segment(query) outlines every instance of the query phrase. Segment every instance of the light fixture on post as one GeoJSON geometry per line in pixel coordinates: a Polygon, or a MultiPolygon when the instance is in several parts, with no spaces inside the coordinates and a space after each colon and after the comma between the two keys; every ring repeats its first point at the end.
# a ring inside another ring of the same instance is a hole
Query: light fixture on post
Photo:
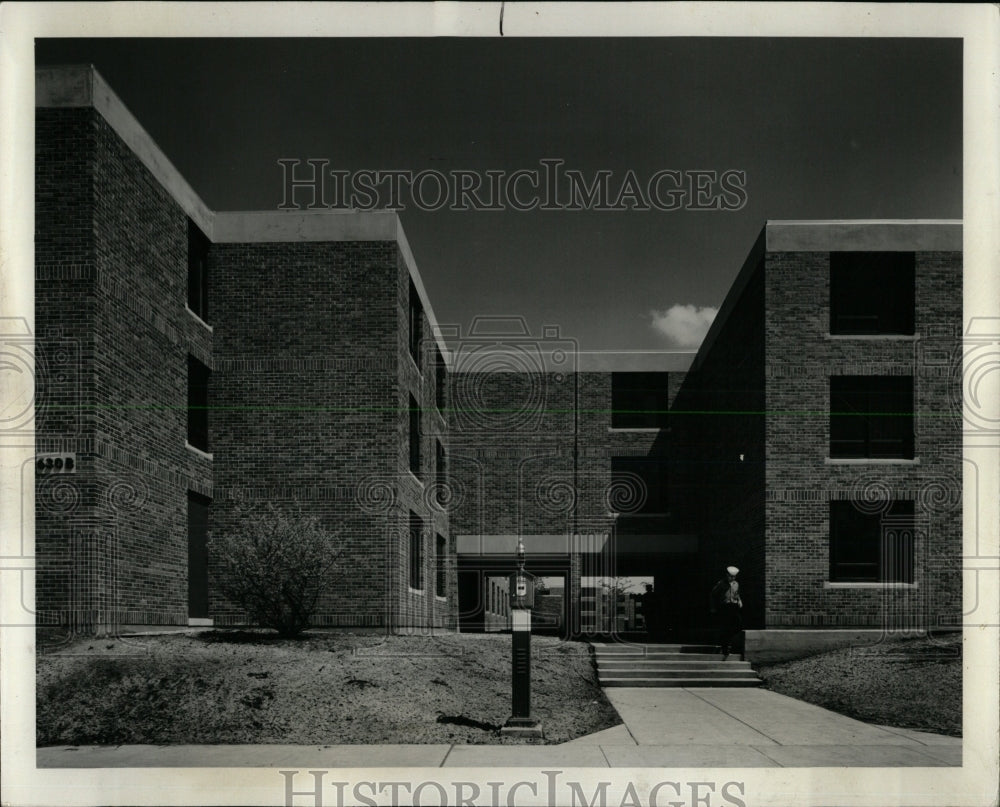
{"type": "Polygon", "coordinates": [[[531,649],[530,645],[531,631],[531,610],[534,604],[535,579],[533,575],[525,571],[525,547],[519,535],[516,553],[516,570],[509,578],[509,588],[511,595],[512,662],[512,713],[500,731],[507,736],[542,738],[543,734],[540,722],[531,716],[531,649]]]}

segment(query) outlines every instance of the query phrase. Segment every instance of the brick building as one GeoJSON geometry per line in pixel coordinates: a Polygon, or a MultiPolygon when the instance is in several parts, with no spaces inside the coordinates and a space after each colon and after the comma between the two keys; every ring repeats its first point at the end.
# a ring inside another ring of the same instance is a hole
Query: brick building
{"type": "Polygon", "coordinates": [[[718,572],[731,562],[742,568],[751,643],[759,657],[798,646],[847,640],[863,631],[945,629],[961,624],[962,434],[961,405],[962,223],[953,221],[772,221],[761,232],[694,362],[675,408],[691,412],[682,448],[692,485],[687,519],[699,525],[699,563],[718,572]]]}
{"type": "Polygon", "coordinates": [[[36,328],[41,356],[69,356],[58,374],[40,367],[36,442],[39,455],[36,503],[38,621],[95,624],[226,624],[243,621],[241,613],[217,595],[206,550],[206,532],[226,528],[242,501],[294,503],[338,533],[343,552],[320,605],[319,624],[351,626],[454,626],[457,612],[453,544],[436,489],[448,447],[439,407],[446,369],[434,341],[436,319],[395,213],[221,213],[207,208],[92,67],[59,67],[38,70],[36,134],[36,328]]]}
{"type": "Polygon", "coordinates": [[[563,616],[549,621],[570,636],[638,628],[635,615],[586,616],[581,598],[607,580],[652,580],[655,596],[641,599],[643,630],[684,640],[705,636],[707,592],[726,563],[741,567],[751,648],[765,654],[874,631],[922,629],[953,624],[960,609],[961,380],[955,371],[962,312],[961,224],[954,222],[768,222],[698,352],[585,353],[555,326],[532,335],[522,321],[478,319],[467,333],[439,326],[395,213],[209,211],[92,67],[39,69],[36,132],[36,329],[39,340],[36,506],[37,596],[40,623],[238,625],[244,615],[219,595],[204,541],[208,531],[227,529],[243,501],[294,503],[338,533],[342,553],[321,604],[319,624],[344,627],[497,629],[510,612],[506,580],[519,536],[526,546],[528,571],[561,581],[563,616]]]}
{"type": "MultiPolygon", "coordinates": [[[[698,540],[677,514],[672,497],[682,495],[683,481],[673,473],[668,409],[681,386],[693,353],[587,353],[552,327],[533,337],[524,322],[478,319],[467,334],[451,333],[452,365],[449,410],[451,525],[457,544],[462,628],[475,631],[482,622],[481,581],[510,573],[519,536],[523,539],[527,570],[537,576],[563,578],[565,614],[559,624],[572,636],[596,632],[580,607],[583,588],[594,588],[615,578],[657,576],[661,586],[677,586],[690,570],[698,540]]],[[[688,602],[681,598],[668,600],[673,623],[684,623],[688,602]]]]}
{"type": "MultiPolygon", "coordinates": [[[[475,572],[487,575],[509,567],[518,534],[525,538],[529,571],[566,578],[569,634],[601,633],[590,613],[601,589],[594,581],[636,576],[654,581],[655,596],[642,604],[651,632],[687,641],[712,637],[707,594],[727,564],[740,566],[749,645],[758,658],[785,656],[811,647],[959,625],[961,604],[961,379],[962,263],[960,222],[943,221],[771,222],[763,229],[697,354],[575,354],[571,366],[522,371],[531,364],[510,345],[483,371],[454,352],[453,393],[460,408],[464,399],[508,415],[509,422],[482,422],[451,431],[453,473],[464,500],[451,514],[457,542],[463,620],[475,629],[475,572]]],[[[548,361],[568,350],[546,345],[556,334],[536,341],[548,361]]]]}

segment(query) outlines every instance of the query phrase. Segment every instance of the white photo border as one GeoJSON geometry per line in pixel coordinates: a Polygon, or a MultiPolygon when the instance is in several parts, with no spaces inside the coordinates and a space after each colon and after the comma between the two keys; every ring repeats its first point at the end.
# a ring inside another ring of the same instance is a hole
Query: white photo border
{"type": "MultiPolygon", "coordinates": [[[[996,5],[817,3],[507,3],[502,22],[506,37],[578,36],[849,37],[953,37],[963,39],[963,93],[964,326],[977,316],[1000,322],[1000,165],[998,117],[1000,99],[1000,14],[996,5]]],[[[0,12],[0,316],[26,317],[33,325],[34,141],[34,39],[44,37],[104,37],[499,36],[500,3],[164,3],[4,3],[0,12]]],[[[621,794],[629,781],[641,795],[659,781],[742,781],[745,805],[785,804],[818,805],[995,805],[998,791],[1000,684],[998,569],[1000,565],[1000,453],[995,440],[983,442],[966,433],[965,458],[979,465],[976,490],[967,471],[964,490],[964,602],[975,623],[964,627],[963,765],[959,768],[565,769],[561,777],[578,779],[590,794],[601,780],[614,783],[610,792],[621,794]]],[[[26,523],[23,549],[18,512],[33,513],[32,488],[21,493],[20,468],[32,449],[0,447],[0,510],[3,520],[3,549],[0,553],[0,622],[3,804],[25,805],[156,804],[284,804],[284,780],[277,768],[45,769],[35,768],[34,630],[11,625],[22,611],[20,575],[32,575],[33,523],[26,523]]],[[[528,787],[518,790],[518,804],[546,804],[545,776],[533,769],[381,769],[334,771],[337,781],[440,781],[452,795],[455,782],[477,782],[488,794],[487,781],[539,783],[537,796],[528,787]]],[[[979,412],[1000,423],[1000,372],[983,380],[979,412]]],[[[324,803],[335,803],[330,790],[324,803]]]]}

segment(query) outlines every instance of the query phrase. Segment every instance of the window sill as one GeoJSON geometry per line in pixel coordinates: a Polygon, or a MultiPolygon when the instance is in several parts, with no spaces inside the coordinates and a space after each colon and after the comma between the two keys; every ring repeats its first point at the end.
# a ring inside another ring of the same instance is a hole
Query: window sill
{"type": "Polygon", "coordinates": [[[407,472],[411,479],[417,483],[422,489],[425,487],[425,483],[410,469],[408,469],[407,472]]]}
{"type": "Polygon", "coordinates": [[[447,596],[435,595],[435,600],[439,602],[445,603],[449,602],[447,596]]]}
{"type": "Polygon", "coordinates": [[[412,366],[416,371],[422,380],[423,377],[423,370],[411,352],[407,349],[407,354],[410,360],[412,366]]]}
{"type": "Polygon", "coordinates": [[[197,314],[185,303],[185,309],[190,315],[192,317],[209,331],[209,333],[214,333],[214,328],[206,322],[197,314]]]}
{"type": "Polygon", "coordinates": [[[831,465],[920,465],[920,458],[834,458],[826,457],[823,464],[831,465]]]}
{"type": "Polygon", "coordinates": [[[417,589],[412,587],[408,585],[408,590],[410,594],[415,595],[424,596],[425,592],[424,589],[417,589]]]}
{"type": "Polygon", "coordinates": [[[824,581],[823,586],[824,589],[918,589],[919,583],[885,582],[838,582],[824,581]]]}
{"type": "Polygon", "coordinates": [[[609,426],[607,430],[610,433],[656,433],[665,432],[669,433],[672,429],[668,427],[620,427],[609,426]]]}
{"type": "Polygon", "coordinates": [[[189,627],[214,627],[214,619],[210,618],[201,618],[189,617],[187,621],[189,627]]]}
{"type": "Polygon", "coordinates": [[[920,338],[918,334],[839,334],[825,333],[824,338],[831,340],[854,340],[877,341],[895,341],[912,342],[919,341],[920,338]]]}
{"type": "Polygon", "coordinates": [[[185,445],[188,450],[203,458],[210,460],[214,460],[214,455],[211,453],[198,448],[186,441],[185,445]]]}

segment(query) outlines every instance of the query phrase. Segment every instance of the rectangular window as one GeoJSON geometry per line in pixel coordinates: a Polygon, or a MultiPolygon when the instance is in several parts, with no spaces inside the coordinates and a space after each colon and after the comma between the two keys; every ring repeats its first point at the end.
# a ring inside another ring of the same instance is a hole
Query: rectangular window
{"type": "Polygon", "coordinates": [[[914,502],[910,500],[897,500],[882,503],[845,501],[830,501],[830,582],[883,582],[912,583],[914,579],[914,502]]]}
{"type": "Polygon", "coordinates": [[[409,463],[411,472],[419,478],[421,469],[420,430],[421,411],[414,397],[410,394],[409,399],[409,463]]]}
{"type": "Polygon", "coordinates": [[[409,587],[416,590],[423,590],[423,521],[417,514],[411,511],[410,515],[409,538],[409,587]]]}
{"type": "Polygon", "coordinates": [[[668,372],[613,372],[612,377],[612,428],[665,428],[667,424],[668,394],[668,372]]]}
{"type": "Polygon", "coordinates": [[[833,252],[830,256],[830,330],[831,334],[864,335],[895,334],[909,335],[914,333],[915,285],[915,255],[911,252],[833,252]]]}
{"type": "Polygon", "coordinates": [[[447,544],[446,539],[442,535],[436,534],[436,579],[435,592],[438,597],[446,597],[447,544]]]}
{"type": "Polygon", "coordinates": [[[208,520],[210,500],[192,491],[188,491],[188,616],[192,618],[209,618],[208,558],[207,547],[208,520]]]}
{"type": "Polygon", "coordinates": [[[188,433],[187,440],[190,445],[203,451],[209,452],[208,427],[208,391],[210,372],[208,368],[193,356],[188,355],[188,433]]]}
{"type": "Polygon", "coordinates": [[[914,453],[913,376],[831,376],[830,384],[830,456],[834,458],[913,459],[914,453]]]}
{"type": "Polygon", "coordinates": [[[423,323],[423,310],[421,301],[415,285],[411,279],[409,289],[409,349],[418,369],[421,368],[421,346],[423,323]]]}
{"type": "Polygon", "coordinates": [[[188,222],[188,308],[204,321],[208,323],[208,264],[209,240],[195,223],[189,217],[188,222]]]}
{"type": "Polygon", "coordinates": [[[437,494],[438,503],[442,505],[446,504],[448,496],[447,483],[446,457],[443,445],[439,440],[435,440],[436,449],[435,468],[436,472],[437,494]]]}
{"type": "Polygon", "coordinates": [[[609,491],[609,505],[613,511],[625,514],[631,513],[646,514],[666,514],[669,510],[667,462],[665,458],[657,457],[611,457],[611,487],[609,491]]]}
{"type": "Polygon", "coordinates": [[[435,400],[438,410],[442,411],[446,408],[447,368],[440,350],[435,348],[435,400]]]}

